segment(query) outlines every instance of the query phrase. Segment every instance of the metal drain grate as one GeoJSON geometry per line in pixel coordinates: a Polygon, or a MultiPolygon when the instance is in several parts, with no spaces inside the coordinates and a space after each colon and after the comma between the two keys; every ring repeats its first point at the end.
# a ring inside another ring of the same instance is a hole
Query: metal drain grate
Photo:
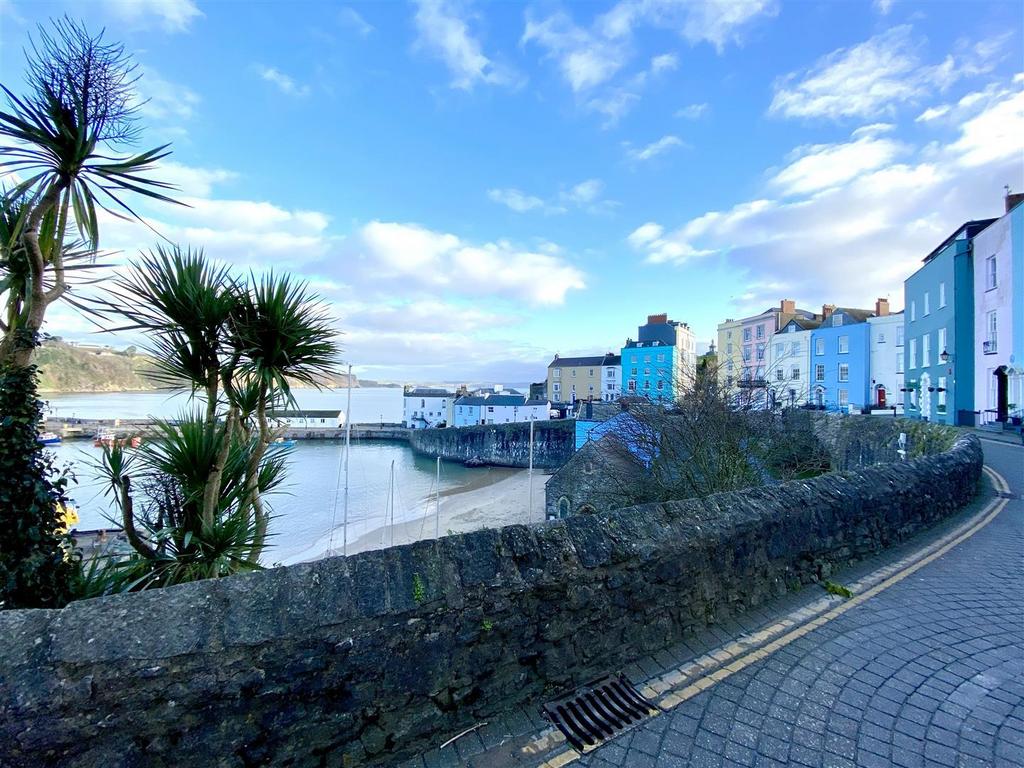
{"type": "Polygon", "coordinates": [[[631,726],[657,713],[657,709],[650,703],[621,675],[607,676],[581,687],[571,694],[544,705],[544,713],[564,734],[572,747],[581,753],[591,750],[631,726]]]}

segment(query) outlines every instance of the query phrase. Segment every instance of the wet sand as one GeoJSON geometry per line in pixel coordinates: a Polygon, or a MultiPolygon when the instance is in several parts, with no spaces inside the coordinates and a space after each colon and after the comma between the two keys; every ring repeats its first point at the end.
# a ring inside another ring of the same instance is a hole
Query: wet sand
{"type": "MultiPolygon", "coordinates": [[[[432,510],[426,517],[387,527],[381,526],[366,533],[347,545],[349,554],[403,544],[434,537],[437,529],[441,536],[485,528],[494,528],[517,523],[540,522],[544,517],[544,485],[549,475],[535,469],[533,481],[533,513],[529,515],[529,478],[527,470],[490,467],[476,475],[466,484],[440,493],[440,509],[436,520],[429,500],[423,500],[423,507],[432,510]]],[[[339,548],[320,556],[323,557],[341,554],[339,548]]]]}

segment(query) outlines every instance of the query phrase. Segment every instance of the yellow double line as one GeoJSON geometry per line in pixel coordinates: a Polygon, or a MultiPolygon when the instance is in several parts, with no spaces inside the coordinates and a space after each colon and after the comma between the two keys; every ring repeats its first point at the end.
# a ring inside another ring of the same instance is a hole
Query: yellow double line
{"type": "MultiPolygon", "coordinates": [[[[746,651],[743,643],[734,642],[678,669],[671,671],[641,688],[641,692],[651,700],[661,696],[657,703],[662,712],[667,712],[731,676],[844,614],[913,574],[970,538],[996,518],[1008,503],[1009,485],[1000,474],[985,465],[983,469],[1002,498],[993,499],[973,518],[922,550],[875,573],[874,577],[892,573],[864,591],[823,613],[811,606],[796,612],[780,622],[750,637],[746,644],[760,642],[791,626],[796,627],[752,651],[746,651]],[[713,665],[719,667],[682,687],[678,687],[695,674],[713,665]],[[803,620],[819,612],[815,619],[803,620]]],[[[577,760],[581,753],[568,749],[547,759],[539,768],[560,768],[577,760]]],[[[869,577],[858,583],[869,583],[876,579],[869,577]]]]}

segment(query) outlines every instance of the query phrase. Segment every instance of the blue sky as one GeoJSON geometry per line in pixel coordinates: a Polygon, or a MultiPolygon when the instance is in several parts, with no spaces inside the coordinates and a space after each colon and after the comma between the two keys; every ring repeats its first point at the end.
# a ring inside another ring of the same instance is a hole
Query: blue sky
{"type": "MultiPolygon", "coordinates": [[[[146,206],[148,218],[162,233],[243,269],[288,269],[303,275],[333,304],[355,369],[368,377],[415,381],[540,380],[550,356],[616,350],[650,312],[689,322],[705,343],[719,321],[793,297],[808,309],[829,303],[870,307],[878,295],[902,306],[902,280],[925,254],[965,219],[1000,214],[1004,184],[1024,190],[1024,12],[1019,2],[839,2],[623,0],[617,3],[251,3],[192,0],[94,0],[72,3],[0,0],[0,69],[5,85],[19,85],[26,37],[37,22],[67,12],[125,42],[141,64],[145,144],[173,141],[174,154],[162,173],[179,184],[190,209],[146,206]]],[[[108,219],[102,243],[129,258],[154,240],[145,228],[108,219]]],[[[51,312],[50,332],[81,338],[90,326],[66,307],[51,312]]]]}

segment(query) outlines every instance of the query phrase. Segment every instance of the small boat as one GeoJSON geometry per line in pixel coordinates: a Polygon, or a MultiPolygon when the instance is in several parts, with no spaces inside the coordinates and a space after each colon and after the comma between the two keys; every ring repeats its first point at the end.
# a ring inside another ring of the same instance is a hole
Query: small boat
{"type": "Polygon", "coordinates": [[[60,444],[62,440],[61,436],[51,432],[44,432],[39,434],[37,438],[38,442],[44,445],[60,444]]]}
{"type": "Polygon", "coordinates": [[[94,447],[112,447],[116,445],[123,447],[138,448],[141,444],[141,438],[139,435],[118,437],[114,432],[101,432],[96,435],[94,439],[94,447]]]}
{"type": "Polygon", "coordinates": [[[279,438],[270,443],[269,448],[279,448],[284,449],[294,447],[295,443],[295,440],[282,438],[279,438]]]}

